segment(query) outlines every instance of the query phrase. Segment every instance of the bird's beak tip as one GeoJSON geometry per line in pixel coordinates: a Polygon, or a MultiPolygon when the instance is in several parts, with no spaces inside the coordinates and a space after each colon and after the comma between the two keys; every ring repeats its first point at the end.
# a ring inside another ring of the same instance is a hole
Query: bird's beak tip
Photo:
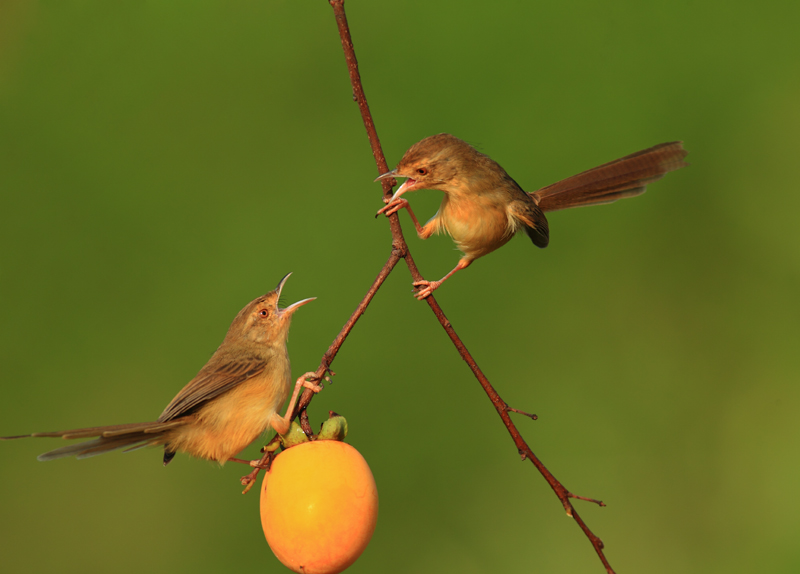
{"type": "Polygon", "coordinates": [[[275,290],[277,291],[279,297],[285,283],[289,277],[292,273],[293,272],[289,272],[282,278],[275,290]]]}
{"type": "Polygon", "coordinates": [[[296,302],[279,311],[285,314],[291,314],[295,311],[300,307],[316,299],[316,297],[310,297],[312,298],[307,298],[300,301],[296,302]]]}
{"type": "Polygon", "coordinates": [[[396,169],[385,173],[378,176],[374,181],[375,182],[390,178],[390,177],[394,177],[398,174],[396,169]]]}

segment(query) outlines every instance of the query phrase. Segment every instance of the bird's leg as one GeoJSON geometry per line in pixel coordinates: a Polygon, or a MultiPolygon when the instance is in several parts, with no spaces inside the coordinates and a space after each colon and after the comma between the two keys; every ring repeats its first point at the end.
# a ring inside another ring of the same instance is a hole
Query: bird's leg
{"type": "Polygon", "coordinates": [[[227,461],[235,462],[250,465],[248,466],[254,467],[260,469],[265,469],[269,467],[261,465],[261,460],[246,460],[232,457],[227,459],[227,461]]]}
{"type": "Polygon", "coordinates": [[[381,214],[385,214],[387,217],[404,208],[408,211],[418,235],[422,239],[426,239],[430,234],[429,232],[426,236],[424,228],[420,224],[409,204],[407,200],[403,198],[398,198],[390,202],[383,208],[377,212],[376,217],[381,214]]]}
{"type": "Polygon", "coordinates": [[[442,283],[458,271],[467,267],[471,264],[472,260],[461,258],[455,268],[441,279],[437,281],[432,281],[422,280],[413,282],[413,287],[421,287],[414,296],[419,300],[424,299],[431,295],[433,291],[439,288],[442,283]]]}
{"type": "MultiPolygon", "coordinates": [[[[284,435],[289,430],[291,419],[299,394],[301,388],[305,387],[317,392],[321,391],[323,387],[315,384],[306,379],[316,379],[316,372],[308,372],[297,379],[294,391],[291,398],[284,418],[273,413],[270,424],[279,435],[284,435]]],[[[271,462],[270,457],[274,455],[274,452],[277,448],[277,442],[273,448],[270,448],[273,442],[261,449],[266,454],[259,460],[246,461],[241,459],[231,458],[227,460],[244,463],[254,467],[254,471],[247,475],[241,478],[242,485],[246,487],[243,494],[247,493],[252,486],[259,471],[269,469],[271,462]]],[[[331,381],[326,375],[325,379],[331,381]]]]}
{"type": "Polygon", "coordinates": [[[277,433],[283,435],[289,430],[291,419],[300,391],[304,387],[310,389],[316,393],[322,390],[323,387],[306,380],[307,378],[316,379],[316,372],[308,372],[297,379],[296,385],[288,406],[286,413],[283,417],[273,414],[270,423],[277,433]]]}
{"type": "MultiPolygon", "coordinates": [[[[246,494],[253,486],[260,471],[263,470],[269,470],[275,455],[273,450],[268,450],[264,455],[260,461],[251,461],[249,464],[254,467],[250,473],[240,478],[240,482],[245,488],[242,494],[246,494]]],[[[264,450],[262,447],[262,453],[264,450]]]]}

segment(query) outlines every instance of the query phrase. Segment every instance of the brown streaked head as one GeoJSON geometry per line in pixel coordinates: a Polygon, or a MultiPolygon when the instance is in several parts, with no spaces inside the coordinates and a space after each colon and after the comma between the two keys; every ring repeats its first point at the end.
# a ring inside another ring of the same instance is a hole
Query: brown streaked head
{"type": "Polygon", "coordinates": [[[469,179],[471,168],[488,158],[464,141],[449,134],[443,133],[428,137],[413,145],[405,154],[395,169],[378,177],[376,181],[392,177],[403,177],[407,179],[393,195],[392,200],[396,199],[406,192],[421,189],[437,189],[447,193],[457,179],[469,179]]]}
{"type": "Polygon", "coordinates": [[[279,307],[279,300],[284,285],[291,273],[282,278],[282,279],[274,290],[252,301],[239,312],[229,328],[226,338],[244,338],[258,344],[273,343],[279,344],[285,341],[291,321],[291,317],[298,308],[315,299],[315,297],[304,299],[283,308],[279,307]]]}

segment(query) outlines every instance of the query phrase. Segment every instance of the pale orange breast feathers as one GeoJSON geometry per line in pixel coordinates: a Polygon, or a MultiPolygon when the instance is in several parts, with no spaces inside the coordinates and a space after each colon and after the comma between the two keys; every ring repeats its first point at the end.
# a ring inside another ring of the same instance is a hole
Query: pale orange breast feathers
{"type": "Polygon", "coordinates": [[[438,212],[431,221],[437,220],[433,227],[432,231],[437,233],[443,231],[451,235],[458,248],[464,253],[466,259],[473,260],[487,254],[508,242],[514,234],[515,228],[506,208],[506,204],[495,197],[472,195],[467,198],[446,194],[438,212]]]}

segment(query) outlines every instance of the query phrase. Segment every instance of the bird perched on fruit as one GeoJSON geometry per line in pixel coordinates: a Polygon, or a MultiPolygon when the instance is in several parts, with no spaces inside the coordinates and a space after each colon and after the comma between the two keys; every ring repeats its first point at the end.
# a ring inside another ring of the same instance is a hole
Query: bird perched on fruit
{"type": "Polygon", "coordinates": [[[289,273],[280,282],[276,289],[254,300],[241,310],[233,321],[221,345],[201,370],[177,395],[154,422],[128,424],[86,428],[2,438],[7,439],[30,437],[59,437],[70,439],[97,437],[91,440],[62,447],[38,456],[39,460],[49,460],[74,455],[80,459],[123,448],[131,450],[154,445],[164,445],[164,465],[168,464],[178,451],[182,451],[196,457],[216,461],[222,464],[227,461],[248,462],[233,457],[271,426],[282,435],[288,430],[291,417],[301,386],[318,392],[323,388],[307,381],[315,373],[307,373],[298,379],[285,416],[277,414],[291,390],[291,370],[286,344],[292,315],[298,308],[315,298],[304,299],[282,309],[277,302],[289,273]]]}
{"type": "Polygon", "coordinates": [[[376,181],[391,178],[407,178],[379,212],[388,216],[404,208],[408,210],[420,238],[426,239],[435,233],[445,232],[450,235],[463,255],[454,269],[438,281],[414,281],[419,300],[427,297],[457,271],[466,268],[475,260],[504,245],[519,231],[524,231],[536,246],[543,248],[549,244],[549,229],[545,212],[587,205],[607,203],[644,193],[646,185],[659,179],[669,172],[688,165],[682,160],[687,154],[680,142],[664,143],[588,170],[532,193],[525,192],[499,164],[467,143],[449,134],[438,134],[424,139],[410,147],[395,169],[379,176],[376,181]],[[444,191],[444,196],[439,210],[424,226],[420,225],[403,194],[417,189],[434,189],[444,191]]]}

